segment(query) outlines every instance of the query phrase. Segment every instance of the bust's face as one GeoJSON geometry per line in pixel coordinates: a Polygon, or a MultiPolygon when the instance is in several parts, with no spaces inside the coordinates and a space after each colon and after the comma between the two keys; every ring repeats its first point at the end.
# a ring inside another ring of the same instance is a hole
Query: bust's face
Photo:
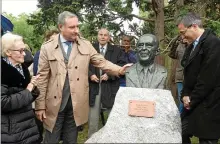
{"type": "Polygon", "coordinates": [[[145,35],[141,37],[140,38],[137,45],[137,55],[139,59],[140,62],[148,64],[148,63],[152,63],[153,62],[156,55],[156,52],[158,48],[158,46],[156,42],[156,38],[150,35],[145,35]]]}

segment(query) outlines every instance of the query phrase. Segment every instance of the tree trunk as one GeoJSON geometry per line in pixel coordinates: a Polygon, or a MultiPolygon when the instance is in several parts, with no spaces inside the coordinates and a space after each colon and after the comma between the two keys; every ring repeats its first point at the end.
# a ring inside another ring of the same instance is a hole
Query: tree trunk
{"type": "Polygon", "coordinates": [[[184,6],[184,0],[177,0],[176,5],[175,18],[177,18],[179,16],[181,8],[184,6]]]}
{"type": "Polygon", "coordinates": [[[204,0],[198,0],[196,7],[197,11],[201,17],[206,17],[206,13],[207,5],[210,1],[204,0]]]}
{"type": "MultiPolygon", "coordinates": [[[[164,48],[164,0],[152,0],[153,9],[155,13],[155,19],[156,17],[155,24],[155,34],[159,40],[160,44],[160,49],[164,48]]],[[[164,56],[162,55],[158,55],[156,58],[156,62],[159,64],[163,65],[164,67],[165,63],[164,56]]]]}

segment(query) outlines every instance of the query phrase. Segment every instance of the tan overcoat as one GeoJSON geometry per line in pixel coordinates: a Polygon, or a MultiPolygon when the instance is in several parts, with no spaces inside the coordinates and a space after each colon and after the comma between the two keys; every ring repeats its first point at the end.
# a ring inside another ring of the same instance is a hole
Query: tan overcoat
{"type": "Polygon", "coordinates": [[[90,42],[82,38],[78,38],[73,44],[73,47],[69,59],[68,66],[64,62],[64,58],[58,41],[59,35],[58,35],[53,39],[49,40],[42,45],[39,60],[38,74],[40,74],[38,85],[40,92],[40,96],[37,98],[35,108],[36,110],[45,109],[46,111],[46,118],[43,122],[46,129],[52,132],[57,118],[61,103],[62,97],[62,92],[67,72],[68,72],[69,78],[70,89],[72,101],[74,118],[77,126],[84,124],[88,121],[89,105],[89,98],[88,91],[89,93],[88,78],[88,69],[90,61],[95,67],[98,67],[112,75],[119,75],[120,67],[104,59],[104,57],[96,51],[93,47],[90,42]]]}

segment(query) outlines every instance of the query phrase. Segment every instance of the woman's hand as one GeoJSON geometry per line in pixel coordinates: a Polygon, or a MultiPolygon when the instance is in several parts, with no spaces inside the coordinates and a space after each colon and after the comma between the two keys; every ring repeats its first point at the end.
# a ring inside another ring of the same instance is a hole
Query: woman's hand
{"type": "Polygon", "coordinates": [[[30,83],[28,84],[27,88],[30,92],[35,88],[33,87],[37,86],[37,79],[38,79],[40,75],[36,75],[38,76],[33,76],[30,83]]]}

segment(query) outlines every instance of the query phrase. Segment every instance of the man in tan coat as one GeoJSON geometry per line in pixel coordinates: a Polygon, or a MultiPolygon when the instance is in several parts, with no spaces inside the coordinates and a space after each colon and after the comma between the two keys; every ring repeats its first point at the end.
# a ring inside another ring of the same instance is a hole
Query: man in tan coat
{"type": "Polygon", "coordinates": [[[40,53],[38,73],[40,76],[38,83],[40,95],[36,101],[36,105],[35,108],[37,117],[43,122],[46,129],[44,143],[59,143],[61,131],[63,132],[63,143],[77,143],[77,126],[80,126],[88,121],[89,103],[89,97],[88,93],[89,89],[88,82],[88,67],[90,63],[108,73],[117,76],[124,75],[126,67],[130,65],[125,65],[124,67],[120,67],[104,59],[104,57],[95,50],[89,41],[79,37],[78,19],[76,15],[66,11],[65,11],[58,16],[58,26],[60,33],[54,38],[48,41],[43,44],[40,53]]]}

